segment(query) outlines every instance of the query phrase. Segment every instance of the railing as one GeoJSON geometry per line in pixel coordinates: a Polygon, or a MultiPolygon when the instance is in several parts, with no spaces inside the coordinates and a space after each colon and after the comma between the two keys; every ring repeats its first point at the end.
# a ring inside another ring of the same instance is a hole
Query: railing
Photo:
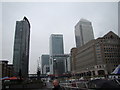
{"type": "Polygon", "coordinates": [[[82,89],[87,90],[88,88],[86,84],[87,83],[78,82],[74,82],[72,83],[60,83],[60,86],[65,88],[65,90],[75,90],[73,89],[78,90],[82,89]],[[80,85],[81,83],[84,84],[84,87],[80,87],[79,83],[80,85]]]}

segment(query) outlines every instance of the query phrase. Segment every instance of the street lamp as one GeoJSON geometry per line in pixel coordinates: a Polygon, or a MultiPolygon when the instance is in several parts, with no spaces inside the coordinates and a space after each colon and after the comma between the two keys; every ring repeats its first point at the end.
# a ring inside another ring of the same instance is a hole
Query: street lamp
{"type": "Polygon", "coordinates": [[[68,64],[67,59],[66,57],[65,62],[66,66],[65,64],[66,68],[65,66],[66,69],[66,74],[68,71],[68,64]]]}
{"type": "Polygon", "coordinates": [[[54,74],[56,75],[57,72],[56,71],[57,68],[56,59],[53,59],[54,64],[53,62],[54,68],[54,74]]]}

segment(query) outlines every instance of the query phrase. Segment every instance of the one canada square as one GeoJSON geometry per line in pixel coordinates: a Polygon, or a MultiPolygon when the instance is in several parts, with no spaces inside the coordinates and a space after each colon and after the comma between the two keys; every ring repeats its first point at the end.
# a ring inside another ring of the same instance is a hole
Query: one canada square
{"type": "Polygon", "coordinates": [[[93,28],[92,27],[92,23],[89,21],[85,19],[82,19],[76,24],[75,29],[75,33],[76,45],[77,49],[78,48],[82,46],[91,40],[94,39],[93,28]]]}
{"type": "Polygon", "coordinates": [[[13,59],[14,71],[16,76],[19,76],[20,75],[25,78],[26,76],[27,78],[29,66],[29,50],[30,36],[30,24],[27,18],[25,17],[24,16],[23,20],[19,21],[16,21],[16,28],[15,32],[14,45],[13,59]]]}

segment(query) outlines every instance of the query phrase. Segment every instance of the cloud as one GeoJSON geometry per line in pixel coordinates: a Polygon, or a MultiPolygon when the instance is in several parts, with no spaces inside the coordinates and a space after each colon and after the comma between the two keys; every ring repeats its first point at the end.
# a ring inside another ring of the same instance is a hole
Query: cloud
{"type": "Polygon", "coordinates": [[[3,58],[4,58],[8,59],[11,64],[12,62],[13,52],[14,38],[15,27],[16,21],[20,21],[25,15],[29,19],[31,26],[30,53],[30,73],[34,73],[36,69],[37,65],[36,64],[38,58],[44,53],[49,53],[49,40],[50,34],[55,33],[62,33],[64,36],[64,41],[65,53],[70,53],[70,49],[75,46],[74,29],[74,27],[78,21],[82,18],[89,19],[87,20],[91,21],[93,26],[95,37],[96,38],[105,34],[110,30],[111,30],[117,33],[117,20],[118,18],[117,13],[118,15],[117,8],[117,2],[105,3],[107,2],[99,3],[95,2],[87,3],[61,3],[41,3],[18,3],[10,2],[12,3],[5,2],[7,3],[2,3],[2,11],[3,9],[2,16],[3,16],[2,23],[3,28],[2,30],[3,50],[2,48],[3,58]]]}

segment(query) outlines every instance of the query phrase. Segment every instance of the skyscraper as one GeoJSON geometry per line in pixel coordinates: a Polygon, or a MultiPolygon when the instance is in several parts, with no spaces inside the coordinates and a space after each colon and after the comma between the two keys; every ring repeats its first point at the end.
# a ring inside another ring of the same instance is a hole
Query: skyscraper
{"type": "Polygon", "coordinates": [[[50,62],[49,60],[50,68],[50,73],[53,74],[62,74],[65,70],[64,66],[65,68],[64,63],[64,52],[63,39],[63,35],[61,34],[52,34],[50,37],[50,62]]]}
{"type": "Polygon", "coordinates": [[[47,66],[48,68],[49,62],[49,55],[45,54],[44,53],[41,57],[41,71],[43,75],[44,73],[44,68],[43,70],[44,66],[47,66]]]}
{"type": "Polygon", "coordinates": [[[63,41],[63,35],[61,34],[52,34],[50,37],[50,55],[63,54],[64,54],[64,50],[63,41]]]}
{"type": "Polygon", "coordinates": [[[93,39],[94,39],[93,29],[92,26],[91,22],[85,19],[81,19],[76,25],[75,28],[75,32],[76,46],[77,48],[83,45],[89,41],[93,39]]]}
{"type": "Polygon", "coordinates": [[[17,76],[27,77],[28,73],[29,63],[29,49],[30,35],[30,24],[27,18],[25,17],[24,16],[23,20],[19,21],[16,22],[16,27],[15,34],[14,45],[13,60],[13,64],[16,77],[17,76]]]}

